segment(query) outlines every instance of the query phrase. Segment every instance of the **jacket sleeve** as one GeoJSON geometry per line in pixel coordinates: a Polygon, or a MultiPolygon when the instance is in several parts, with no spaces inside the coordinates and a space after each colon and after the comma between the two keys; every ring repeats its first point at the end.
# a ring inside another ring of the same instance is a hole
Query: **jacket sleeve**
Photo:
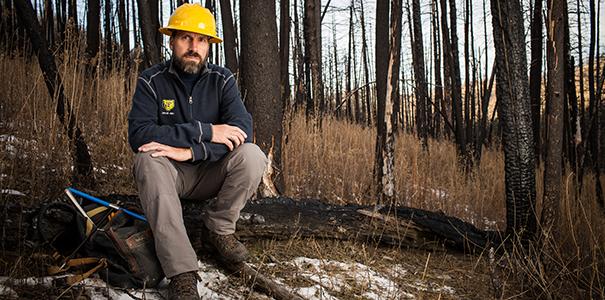
{"type": "Polygon", "coordinates": [[[211,124],[196,120],[186,123],[171,125],[158,125],[158,102],[151,86],[144,78],[139,77],[133,98],[131,110],[128,117],[128,135],[129,143],[133,151],[137,153],[140,146],[153,141],[175,147],[193,148],[206,140],[210,142],[212,133],[211,124]]]}
{"type": "MultiPolygon", "coordinates": [[[[247,137],[245,142],[252,142],[253,134],[253,124],[251,115],[247,111],[242,100],[234,78],[231,72],[227,71],[227,78],[224,83],[222,89],[222,97],[220,100],[220,120],[221,124],[226,124],[238,127],[246,133],[247,137]]],[[[201,159],[203,160],[216,161],[220,159],[230,151],[225,144],[218,144],[207,141],[192,146],[193,151],[194,161],[201,159]]]]}

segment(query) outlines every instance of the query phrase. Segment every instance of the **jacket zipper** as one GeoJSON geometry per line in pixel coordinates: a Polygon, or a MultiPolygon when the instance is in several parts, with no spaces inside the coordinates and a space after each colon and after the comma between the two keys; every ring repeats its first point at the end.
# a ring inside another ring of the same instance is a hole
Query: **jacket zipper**
{"type": "Polygon", "coordinates": [[[193,119],[192,107],[193,99],[192,101],[192,97],[190,94],[189,98],[188,103],[189,101],[190,118],[193,119]]]}

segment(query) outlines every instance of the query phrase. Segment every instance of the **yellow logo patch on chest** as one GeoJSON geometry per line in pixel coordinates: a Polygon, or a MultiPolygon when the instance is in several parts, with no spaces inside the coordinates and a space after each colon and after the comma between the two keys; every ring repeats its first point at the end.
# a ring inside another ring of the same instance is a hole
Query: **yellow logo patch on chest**
{"type": "Polygon", "coordinates": [[[170,111],[174,109],[175,105],[175,100],[173,99],[163,99],[163,107],[165,111],[170,111]]]}

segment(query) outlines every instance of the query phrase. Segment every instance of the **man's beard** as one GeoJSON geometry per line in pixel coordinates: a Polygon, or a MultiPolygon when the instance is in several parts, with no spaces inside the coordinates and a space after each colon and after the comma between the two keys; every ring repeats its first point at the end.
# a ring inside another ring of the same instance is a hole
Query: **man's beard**
{"type": "Polygon", "coordinates": [[[184,53],[182,57],[174,56],[175,66],[181,71],[192,75],[197,74],[201,71],[205,64],[205,58],[202,58],[198,53],[191,51],[184,53]],[[199,62],[183,59],[188,56],[199,58],[199,62]]]}

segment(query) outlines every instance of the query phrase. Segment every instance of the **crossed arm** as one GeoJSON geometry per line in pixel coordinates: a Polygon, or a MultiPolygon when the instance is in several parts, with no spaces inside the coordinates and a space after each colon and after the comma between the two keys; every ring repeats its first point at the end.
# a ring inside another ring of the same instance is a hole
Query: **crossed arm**
{"type": "MultiPolygon", "coordinates": [[[[235,148],[244,143],[247,137],[246,133],[238,127],[225,124],[219,125],[212,125],[212,143],[223,144],[228,147],[232,152],[235,148]]],[[[156,151],[150,155],[153,157],[166,157],[178,161],[186,161],[191,160],[193,156],[192,149],[190,148],[174,147],[153,141],[143,145],[138,148],[138,152],[145,152],[156,151]]]]}

